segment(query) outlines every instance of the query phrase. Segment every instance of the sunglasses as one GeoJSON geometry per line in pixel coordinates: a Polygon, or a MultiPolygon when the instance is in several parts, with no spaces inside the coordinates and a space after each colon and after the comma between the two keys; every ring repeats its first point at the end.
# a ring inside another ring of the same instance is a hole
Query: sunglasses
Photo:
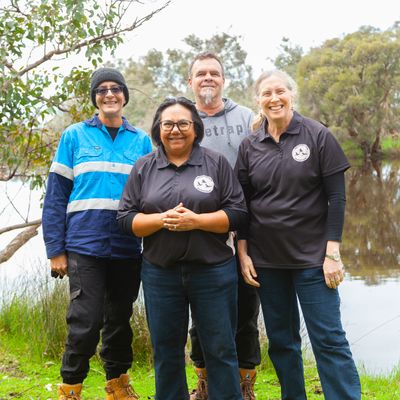
{"type": "Polygon", "coordinates": [[[95,89],[95,93],[100,96],[103,97],[107,95],[110,90],[113,95],[118,95],[122,93],[123,91],[123,87],[121,86],[114,86],[110,88],[99,88],[95,89]]]}

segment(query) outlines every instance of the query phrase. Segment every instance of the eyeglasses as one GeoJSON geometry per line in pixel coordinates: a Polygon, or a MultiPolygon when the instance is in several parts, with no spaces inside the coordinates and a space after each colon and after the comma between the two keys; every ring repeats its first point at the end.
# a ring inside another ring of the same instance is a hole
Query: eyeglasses
{"type": "Polygon", "coordinates": [[[183,119],[176,122],[175,122],[168,120],[162,121],[160,122],[160,126],[163,130],[164,131],[168,133],[172,131],[173,130],[175,125],[177,126],[178,130],[182,133],[187,132],[190,128],[193,122],[188,120],[183,119]]]}
{"type": "Polygon", "coordinates": [[[114,86],[110,88],[99,88],[95,89],[95,93],[100,96],[103,97],[107,95],[110,90],[113,95],[117,95],[123,92],[123,87],[121,86],[114,86]]]}

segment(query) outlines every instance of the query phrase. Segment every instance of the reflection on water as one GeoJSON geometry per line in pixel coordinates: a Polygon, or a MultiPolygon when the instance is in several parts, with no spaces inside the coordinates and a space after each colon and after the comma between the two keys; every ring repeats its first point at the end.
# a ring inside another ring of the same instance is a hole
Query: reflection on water
{"type": "Polygon", "coordinates": [[[340,287],[342,303],[342,319],[357,365],[372,373],[384,373],[400,365],[400,287],[400,161],[392,161],[352,167],[346,174],[346,193],[347,197],[345,226],[341,251],[346,267],[346,280],[340,287]]]}
{"type": "MultiPolygon", "coordinates": [[[[341,251],[346,267],[346,280],[340,287],[342,303],[342,319],[357,365],[364,368],[369,373],[386,373],[400,364],[400,256],[400,161],[391,161],[376,165],[354,166],[346,173],[347,191],[347,199],[345,229],[341,251]]],[[[0,302],[5,293],[4,288],[11,289],[13,279],[18,280],[22,275],[41,274],[48,276],[43,242],[40,229],[39,235],[17,252],[11,260],[0,266],[0,302]],[[38,266],[45,269],[38,272],[38,266]]],[[[27,186],[21,191],[21,182],[8,183],[8,195],[19,208],[25,206],[24,215],[30,214],[29,219],[40,218],[40,193],[34,193],[32,198],[33,202],[28,206],[29,191],[27,186]]],[[[21,218],[8,206],[8,212],[3,212],[3,207],[6,203],[5,184],[0,181],[0,226],[21,222],[21,218]]],[[[0,247],[4,246],[6,239],[3,234],[0,238],[0,247]]]]}
{"type": "Polygon", "coordinates": [[[352,277],[363,280],[370,285],[378,284],[388,278],[400,278],[400,161],[392,161],[353,167],[346,173],[347,190],[346,219],[341,252],[346,265],[347,271],[352,277]]]}

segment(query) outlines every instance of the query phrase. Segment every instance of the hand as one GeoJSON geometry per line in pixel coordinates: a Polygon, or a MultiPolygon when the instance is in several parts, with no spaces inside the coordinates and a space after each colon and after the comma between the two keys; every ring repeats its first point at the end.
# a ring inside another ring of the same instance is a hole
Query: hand
{"type": "Polygon", "coordinates": [[[247,254],[239,255],[241,271],[244,281],[248,284],[256,287],[260,287],[260,283],[254,279],[256,279],[257,278],[257,274],[253,264],[252,260],[247,254]]]}
{"type": "Polygon", "coordinates": [[[323,270],[326,284],[330,289],[336,289],[344,279],[344,266],[342,261],[335,261],[325,258],[323,266],[323,270]]]}
{"type": "Polygon", "coordinates": [[[68,268],[67,257],[65,253],[61,254],[51,258],[50,261],[50,266],[51,270],[56,272],[62,277],[66,275],[68,275],[68,268]]]}
{"type": "Polygon", "coordinates": [[[163,222],[163,227],[171,231],[187,231],[192,230],[197,228],[197,219],[198,215],[192,211],[184,207],[182,203],[173,208],[175,209],[168,210],[162,218],[163,222]]]}

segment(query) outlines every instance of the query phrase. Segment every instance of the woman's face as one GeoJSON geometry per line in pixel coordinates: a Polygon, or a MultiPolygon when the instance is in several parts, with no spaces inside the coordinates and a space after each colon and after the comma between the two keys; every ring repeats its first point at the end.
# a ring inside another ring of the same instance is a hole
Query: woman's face
{"type": "Polygon", "coordinates": [[[164,147],[167,156],[170,156],[182,158],[189,158],[191,153],[196,136],[192,119],[191,111],[179,104],[174,104],[167,108],[161,113],[160,126],[160,139],[164,147]],[[178,125],[173,123],[180,123],[178,125]]]}
{"type": "Polygon", "coordinates": [[[258,104],[263,113],[267,118],[269,123],[274,122],[284,121],[292,117],[293,113],[292,109],[293,101],[293,97],[291,92],[287,87],[285,81],[280,78],[275,76],[272,76],[261,82],[257,99],[258,104]]]}
{"type": "Polygon", "coordinates": [[[102,89],[106,90],[105,95],[96,94],[96,103],[99,109],[99,115],[106,118],[121,117],[122,115],[122,110],[125,103],[125,97],[122,88],[118,83],[111,81],[106,81],[101,83],[97,89],[101,90],[102,89]],[[114,93],[110,90],[114,88],[118,90],[119,89],[118,93],[114,93]]]}

